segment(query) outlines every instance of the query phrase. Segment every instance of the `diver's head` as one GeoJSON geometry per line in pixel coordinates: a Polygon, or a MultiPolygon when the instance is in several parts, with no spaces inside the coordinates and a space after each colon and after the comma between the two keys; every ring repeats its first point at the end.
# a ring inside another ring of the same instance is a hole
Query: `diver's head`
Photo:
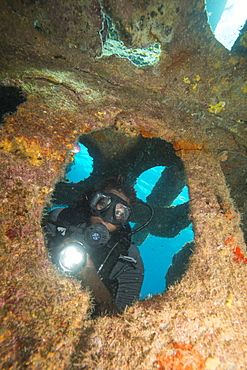
{"type": "Polygon", "coordinates": [[[115,177],[111,177],[104,180],[99,190],[105,192],[109,192],[116,191],[119,193],[121,193],[120,197],[124,199],[131,206],[132,206],[137,202],[136,193],[136,192],[133,186],[131,185],[120,175],[121,176],[115,177]]]}
{"type": "Polygon", "coordinates": [[[90,203],[90,207],[94,215],[90,219],[92,223],[97,222],[101,222],[107,227],[110,232],[114,231],[122,225],[126,225],[129,221],[132,213],[132,209],[131,205],[135,202],[136,198],[135,191],[131,186],[126,183],[122,177],[116,178],[110,178],[104,181],[100,190],[94,193],[91,199],[90,203]]]}

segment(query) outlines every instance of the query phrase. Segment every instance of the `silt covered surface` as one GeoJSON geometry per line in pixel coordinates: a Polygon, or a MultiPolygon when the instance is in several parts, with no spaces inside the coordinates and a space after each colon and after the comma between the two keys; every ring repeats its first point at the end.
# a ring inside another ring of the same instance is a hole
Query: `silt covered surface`
{"type": "Polygon", "coordinates": [[[103,17],[98,2],[45,2],[27,1],[1,2],[1,87],[13,86],[22,90],[25,100],[14,113],[8,113],[1,128],[1,296],[1,368],[6,369],[67,369],[117,368],[122,369],[240,369],[246,367],[246,246],[244,240],[246,233],[245,221],[247,213],[245,198],[247,81],[246,76],[245,33],[240,37],[241,54],[233,54],[224,49],[214,38],[207,24],[203,1],[166,1],[161,12],[158,2],[119,2],[117,7],[110,1],[101,3],[102,8],[115,21],[123,40],[127,46],[139,47],[155,41],[161,43],[162,55],[158,65],[139,68],[127,60],[115,57],[99,58],[101,43],[98,30],[103,28],[103,17]],[[96,321],[88,320],[89,294],[82,290],[78,282],[60,275],[48,261],[40,224],[43,210],[49,201],[54,185],[60,178],[69,160],[69,152],[80,135],[105,128],[125,134],[126,148],[131,137],[159,138],[172,144],[184,165],[190,197],[190,214],[195,235],[195,250],[186,273],[181,281],[159,297],[139,302],[119,317],[102,317],[96,321]]]}

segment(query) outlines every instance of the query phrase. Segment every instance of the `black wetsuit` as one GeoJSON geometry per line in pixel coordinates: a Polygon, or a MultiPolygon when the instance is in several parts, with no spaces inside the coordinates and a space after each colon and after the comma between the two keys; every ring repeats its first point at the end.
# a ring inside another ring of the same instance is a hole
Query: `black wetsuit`
{"type": "MultiPolygon", "coordinates": [[[[108,262],[100,273],[100,277],[110,292],[118,309],[122,312],[127,306],[131,306],[139,297],[144,275],[144,269],[142,259],[138,248],[131,242],[131,238],[129,234],[130,229],[129,224],[112,233],[109,242],[103,247],[103,250],[98,249],[90,256],[95,264],[96,270],[100,266],[112,247],[117,244],[115,252],[111,254],[108,262]]],[[[71,230],[73,226],[82,228],[86,226],[87,221],[80,211],[75,208],[70,207],[66,208],[58,208],[50,212],[47,218],[45,227],[44,228],[48,249],[51,250],[63,242],[65,238],[72,237],[76,239],[78,234],[71,230]]]]}

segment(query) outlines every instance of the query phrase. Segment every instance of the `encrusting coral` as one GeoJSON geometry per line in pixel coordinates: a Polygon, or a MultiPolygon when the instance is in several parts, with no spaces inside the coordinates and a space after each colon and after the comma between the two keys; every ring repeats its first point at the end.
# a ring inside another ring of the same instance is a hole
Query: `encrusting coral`
{"type": "Polygon", "coordinates": [[[1,23],[1,85],[21,88],[27,99],[11,114],[7,115],[1,128],[0,147],[1,168],[0,187],[1,252],[0,345],[1,369],[12,369],[183,369],[227,370],[247,368],[246,319],[247,281],[246,246],[244,240],[246,236],[246,215],[245,170],[247,161],[246,138],[246,58],[244,54],[231,54],[215,40],[207,23],[203,0],[130,3],[126,0],[118,4],[112,0],[98,2],[89,0],[82,6],[78,0],[71,0],[68,6],[62,2],[15,1],[10,3],[4,0],[0,4],[1,23]],[[114,317],[105,316],[95,320],[89,319],[90,295],[82,289],[76,280],[60,275],[48,260],[40,224],[44,208],[48,204],[55,184],[61,176],[69,159],[69,152],[80,135],[106,128],[120,131],[131,138],[141,135],[150,139],[156,137],[172,143],[184,164],[190,199],[190,213],[195,236],[195,245],[188,269],[181,281],[159,296],[138,302],[121,315],[114,317]],[[125,43],[134,47],[155,42],[161,42],[162,54],[158,65],[139,68],[124,59],[113,57],[99,58],[101,42],[106,31],[103,10],[114,20],[125,43]],[[80,19],[85,21],[81,30],[80,19]],[[130,28],[131,23],[140,27],[130,28]]]}

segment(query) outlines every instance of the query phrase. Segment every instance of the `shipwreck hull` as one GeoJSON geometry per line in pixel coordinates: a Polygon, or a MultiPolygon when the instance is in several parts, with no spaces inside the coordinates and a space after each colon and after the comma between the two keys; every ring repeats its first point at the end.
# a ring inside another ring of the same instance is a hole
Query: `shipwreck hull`
{"type": "MultiPolygon", "coordinates": [[[[162,55],[158,65],[139,68],[127,60],[114,57],[95,59],[95,55],[99,55],[100,43],[97,34],[103,18],[98,3],[89,0],[84,10],[90,27],[84,29],[83,48],[79,49],[77,45],[80,33],[77,29],[77,8],[56,28],[55,9],[37,3],[16,1],[11,6],[4,2],[1,6],[1,27],[5,36],[1,41],[1,86],[21,89],[25,99],[9,110],[3,120],[0,142],[1,174],[0,180],[1,208],[1,291],[0,310],[2,322],[1,329],[1,369],[134,369],[240,369],[247,366],[246,309],[247,290],[246,221],[247,213],[245,171],[247,164],[246,131],[246,57],[242,54],[231,54],[215,40],[207,24],[203,1],[186,2],[188,11],[180,3],[166,2],[167,12],[173,12],[172,25],[180,38],[168,39],[159,35],[163,32],[134,33],[131,37],[126,33],[133,13],[132,9],[124,15],[123,10],[128,1],[119,8],[109,7],[111,2],[104,2],[104,8],[116,23],[126,44],[133,46],[158,39],[163,46],[162,55]],[[183,164],[190,197],[190,215],[195,237],[194,251],[187,270],[181,281],[159,297],[138,302],[119,317],[101,317],[96,322],[89,319],[88,313],[91,303],[89,293],[82,290],[78,282],[60,275],[48,260],[41,228],[41,220],[44,209],[50,202],[55,185],[62,178],[70,157],[70,150],[80,137],[93,132],[103,144],[112,135],[123,134],[123,146],[118,148],[119,152],[130,144],[133,138],[159,139],[171,145],[183,164]],[[62,37],[66,25],[70,21],[74,24],[75,30],[67,30],[67,39],[62,37]],[[174,16],[183,10],[184,14],[182,23],[174,16]],[[108,128],[106,137],[99,133],[108,128]]],[[[150,8],[136,4],[136,14],[140,16],[143,11],[150,12],[150,8]]],[[[159,12],[159,22],[163,15],[159,12]]]]}

